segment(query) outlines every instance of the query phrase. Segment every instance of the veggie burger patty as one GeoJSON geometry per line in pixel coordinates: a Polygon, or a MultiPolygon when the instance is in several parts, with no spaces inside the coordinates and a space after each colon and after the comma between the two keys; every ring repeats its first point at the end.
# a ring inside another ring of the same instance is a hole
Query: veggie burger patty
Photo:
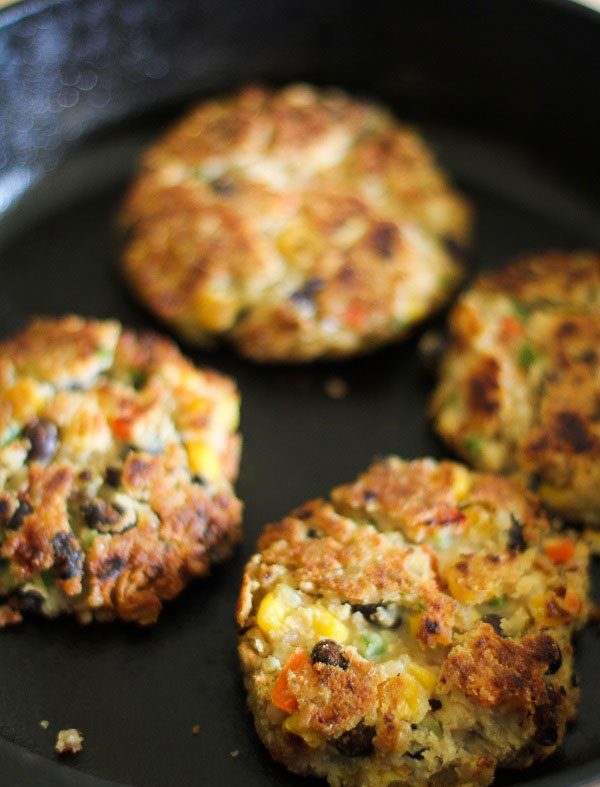
{"type": "Polygon", "coordinates": [[[275,91],[252,86],[229,97],[207,101],[195,109],[144,154],[141,173],[126,199],[121,218],[126,238],[122,269],[134,290],[150,309],[189,340],[204,344],[215,337],[224,337],[256,361],[306,361],[321,357],[348,356],[403,336],[410,327],[446,301],[462,275],[457,249],[468,240],[469,210],[437,168],[425,143],[415,132],[398,124],[385,109],[350,98],[342,92],[295,85],[275,91]]]}
{"type": "Polygon", "coordinates": [[[144,624],[155,622],[163,601],[177,595],[191,578],[208,573],[211,563],[227,557],[240,536],[241,505],[230,486],[237,474],[239,441],[237,433],[239,398],[234,382],[211,371],[195,369],[171,342],[150,334],[137,335],[113,321],[105,322],[70,316],[58,319],[35,319],[17,337],[0,344],[0,594],[6,601],[0,609],[0,624],[19,622],[23,613],[73,613],[83,622],[119,618],[144,624]]]}
{"type": "Polygon", "coordinates": [[[457,453],[480,469],[520,474],[549,509],[565,518],[600,526],[600,254],[551,252],[517,261],[505,268],[482,276],[461,298],[450,317],[451,340],[431,407],[435,428],[457,453]]]}
{"type": "Polygon", "coordinates": [[[295,772],[326,777],[330,784],[362,787],[490,784],[498,764],[521,768],[552,753],[562,741],[567,721],[574,717],[578,693],[574,674],[571,634],[587,620],[588,548],[572,534],[554,533],[537,499],[517,482],[496,475],[473,473],[460,464],[425,459],[408,462],[391,458],[376,463],[353,483],[333,490],[330,500],[313,500],[265,530],[245,572],[237,611],[241,635],[239,650],[249,701],[259,735],[274,757],[295,772]]]}

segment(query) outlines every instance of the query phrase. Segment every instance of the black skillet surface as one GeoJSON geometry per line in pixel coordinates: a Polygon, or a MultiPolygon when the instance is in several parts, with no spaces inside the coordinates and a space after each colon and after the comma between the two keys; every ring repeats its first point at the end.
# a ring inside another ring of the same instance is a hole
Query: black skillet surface
{"type": "MultiPolygon", "coordinates": [[[[78,2],[27,2],[0,15],[0,247],[0,335],[15,331],[31,314],[72,312],[120,319],[137,327],[157,326],[127,295],[114,269],[113,218],[139,150],[181,108],[181,101],[258,77],[278,82],[298,77],[345,86],[389,101],[400,115],[421,122],[428,136],[478,210],[476,256],[484,267],[496,266],[512,254],[550,246],[600,246],[598,130],[600,126],[600,25],[596,16],[569,4],[518,0],[402,3],[281,0],[224,2],[82,0],[78,2]]],[[[70,621],[32,623],[0,633],[0,785],[10,787],[100,787],[112,783],[157,787],[199,785],[317,785],[287,774],[263,753],[247,713],[236,661],[233,609],[242,568],[262,525],[302,501],[352,477],[377,454],[443,455],[428,428],[423,411],[431,383],[415,358],[415,339],[369,357],[335,366],[258,368],[225,351],[211,355],[189,350],[194,359],[236,375],[242,390],[245,445],[239,491],[246,504],[246,540],[234,559],[167,607],[156,627],[146,630],[117,625],[82,628],[70,621]],[[86,736],[84,752],[65,766],[52,755],[55,733],[64,726],[79,726],[86,736]],[[348,397],[334,402],[324,394],[324,382],[333,374],[349,383],[348,397]]],[[[560,753],[527,774],[501,774],[497,784],[576,785],[600,776],[600,641],[590,628],[579,637],[577,660],[582,688],[581,716],[560,753]]],[[[595,594],[600,597],[600,571],[595,569],[595,594]]]]}

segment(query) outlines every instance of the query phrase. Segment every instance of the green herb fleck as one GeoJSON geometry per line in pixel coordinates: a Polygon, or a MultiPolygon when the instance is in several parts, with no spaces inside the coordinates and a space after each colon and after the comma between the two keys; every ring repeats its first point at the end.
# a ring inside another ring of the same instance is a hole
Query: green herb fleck
{"type": "Polygon", "coordinates": [[[426,716],[421,723],[421,726],[428,731],[436,735],[436,737],[441,738],[443,737],[443,729],[441,723],[435,719],[428,716],[426,716]]]}
{"type": "Polygon", "coordinates": [[[468,454],[476,459],[480,456],[482,448],[481,442],[481,438],[475,435],[469,435],[464,438],[464,447],[468,454]]]}
{"type": "Polygon", "coordinates": [[[374,632],[373,633],[361,634],[359,637],[359,642],[358,649],[362,656],[369,660],[375,660],[384,654],[387,647],[385,641],[381,635],[374,632]]]}
{"type": "Polygon", "coordinates": [[[495,608],[499,608],[503,607],[506,603],[506,596],[502,595],[503,596],[498,596],[491,599],[487,602],[488,606],[495,608]]]}
{"type": "Polygon", "coordinates": [[[207,176],[204,170],[201,166],[194,166],[189,168],[189,174],[191,177],[204,182],[207,180],[207,176]]]}
{"type": "Polygon", "coordinates": [[[523,322],[527,321],[531,314],[531,307],[520,301],[516,299],[513,299],[512,304],[514,312],[517,318],[523,322]]]}
{"type": "Polygon", "coordinates": [[[424,602],[421,601],[420,600],[416,606],[416,610],[420,613],[421,613],[425,612],[426,608],[426,606],[424,602]]]}
{"type": "Polygon", "coordinates": [[[100,347],[96,351],[96,356],[99,362],[104,365],[108,365],[112,364],[114,356],[114,352],[112,348],[100,347]]]}
{"type": "MultiPolygon", "coordinates": [[[[454,539],[452,534],[446,530],[441,530],[433,536],[432,541],[433,547],[438,550],[441,551],[448,549],[452,544],[454,539]]],[[[459,509],[461,508],[459,505],[459,509]]]]}
{"type": "Polygon", "coordinates": [[[55,583],[55,579],[52,571],[45,571],[40,573],[40,577],[45,587],[49,588],[53,587],[55,583]]]}
{"type": "Polygon", "coordinates": [[[0,437],[0,448],[5,446],[14,440],[18,435],[20,431],[20,426],[16,423],[11,423],[6,427],[4,431],[0,437]]]}
{"type": "Polygon", "coordinates": [[[527,372],[531,367],[539,358],[539,354],[531,344],[527,343],[522,345],[519,355],[519,365],[527,372]]]}

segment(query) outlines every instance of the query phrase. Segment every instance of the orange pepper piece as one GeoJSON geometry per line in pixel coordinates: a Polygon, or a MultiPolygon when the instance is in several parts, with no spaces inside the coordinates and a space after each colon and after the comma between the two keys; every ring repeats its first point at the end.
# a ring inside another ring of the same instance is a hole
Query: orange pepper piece
{"type": "Polygon", "coordinates": [[[289,714],[293,713],[298,707],[298,703],[296,698],[291,692],[288,685],[288,676],[291,671],[294,672],[301,670],[311,664],[308,654],[304,650],[298,649],[293,652],[284,665],[273,687],[271,695],[271,700],[274,705],[281,710],[289,714]]]}
{"type": "Polygon", "coordinates": [[[508,336],[519,336],[523,335],[524,331],[522,323],[516,318],[511,316],[506,316],[502,319],[501,326],[502,333],[508,336]]]}
{"type": "Polygon", "coordinates": [[[121,440],[125,440],[129,439],[130,435],[130,420],[123,418],[117,418],[119,417],[110,419],[109,423],[112,431],[115,436],[121,440]]]}
{"type": "Polygon", "coordinates": [[[359,304],[355,304],[348,307],[343,317],[344,323],[355,330],[360,330],[365,327],[368,319],[368,312],[365,307],[359,304]]]}
{"type": "Polygon", "coordinates": [[[548,557],[556,564],[560,564],[565,563],[572,559],[575,553],[574,543],[570,539],[566,538],[564,539],[555,539],[549,540],[544,543],[544,549],[548,557]]]}

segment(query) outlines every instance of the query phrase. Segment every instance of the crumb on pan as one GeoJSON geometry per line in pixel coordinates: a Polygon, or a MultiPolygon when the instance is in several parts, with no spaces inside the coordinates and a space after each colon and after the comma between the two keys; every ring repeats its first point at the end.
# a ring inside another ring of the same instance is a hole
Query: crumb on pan
{"type": "Polygon", "coordinates": [[[59,730],[55,745],[55,751],[59,754],[75,754],[81,752],[83,749],[83,741],[84,739],[82,733],[77,728],[74,728],[59,730]]]}
{"type": "Polygon", "coordinates": [[[348,384],[344,379],[337,377],[330,377],[325,382],[325,391],[328,396],[333,399],[342,399],[346,397],[348,393],[348,384]]]}

